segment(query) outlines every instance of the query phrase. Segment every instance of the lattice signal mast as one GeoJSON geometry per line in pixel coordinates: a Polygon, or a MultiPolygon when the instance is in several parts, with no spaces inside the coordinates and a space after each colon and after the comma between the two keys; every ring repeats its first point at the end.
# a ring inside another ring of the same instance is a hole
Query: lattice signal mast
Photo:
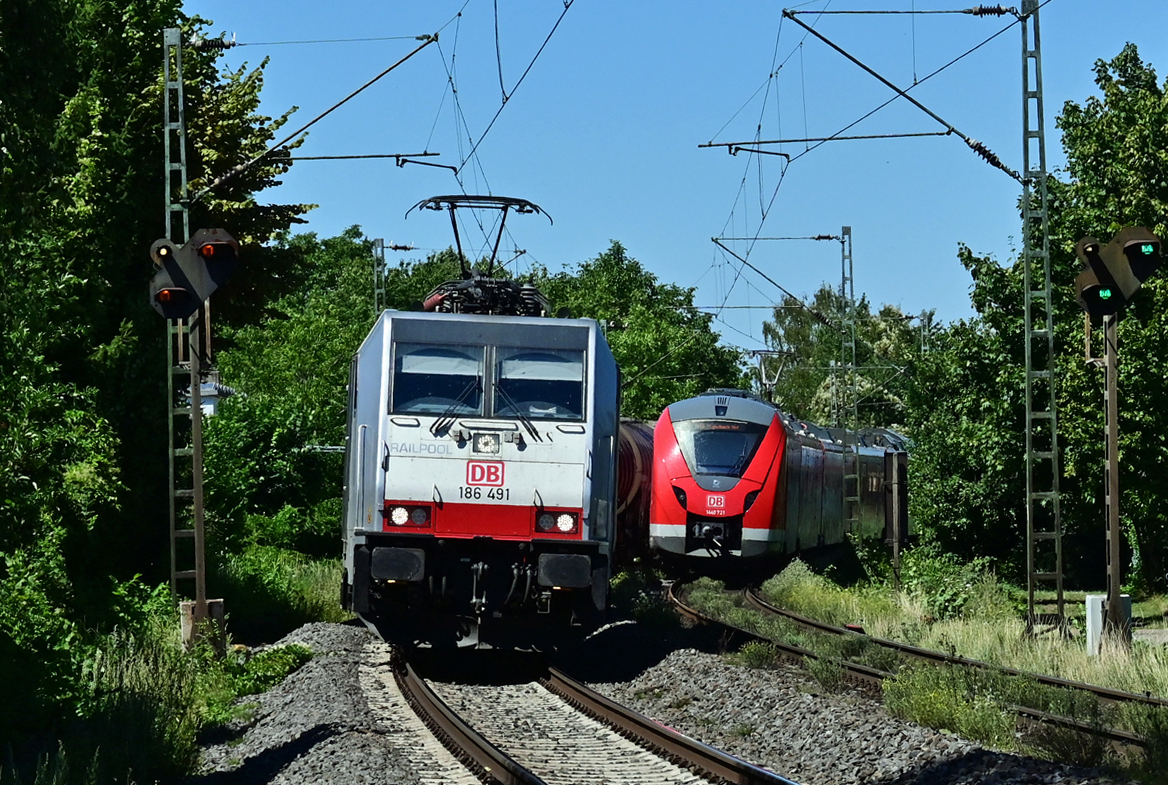
{"type": "Polygon", "coordinates": [[[1023,249],[1024,295],[1026,440],[1025,444],[1028,599],[1027,632],[1040,625],[1065,626],[1059,487],[1060,467],[1058,451],[1052,292],[1049,245],[1049,221],[1039,24],[1039,0],[1023,0],[1021,17],[1023,82],[1023,249]],[[1055,584],[1057,610],[1055,614],[1037,614],[1035,610],[1036,587],[1041,581],[1055,584]]]}

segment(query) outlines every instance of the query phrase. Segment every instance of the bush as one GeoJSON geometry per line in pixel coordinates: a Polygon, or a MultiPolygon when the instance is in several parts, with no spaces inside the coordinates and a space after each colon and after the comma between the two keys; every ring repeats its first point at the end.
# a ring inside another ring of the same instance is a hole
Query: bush
{"type": "Polygon", "coordinates": [[[678,623],[678,618],[671,604],[665,598],[661,589],[660,576],[651,571],[642,568],[623,571],[612,578],[610,600],[612,605],[640,623],[661,628],[676,627],[678,623]]]}
{"type": "Polygon", "coordinates": [[[753,641],[744,645],[738,653],[736,659],[748,668],[762,669],[772,668],[779,662],[779,655],[776,647],[772,644],[757,641],[753,641]]]}
{"type": "Polygon", "coordinates": [[[845,683],[847,674],[846,667],[839,661],[822,656],[804,658],[805,667],[820,685],[828,692],[837,692],[842,689],[845,683]]]}
{"type": "Polygon", "coordinates": [[[892,714],[919,724],[952,731],[964,737],[1000,749],[1012,749],[1015,742],[1014,731],[1015,720],[1012,714],[1002,709],[993,692],[984,681],[985,673],[967,669],[925,665],[904,668],[895,680],[886,680],[883,685],[886,706],[892,714]]]}
{"type": "Polygon", "coordinates": [[[1018,596],[998,581],[992,572],[990,559],[980,557],[963,565],[954,554],[942,552],[935,542],[907,551],[902,560],[902,583],[904,590],[923,599],[926,607],[935,619],[955,618],[964,614],[983,617],[998,614],[1013,615],[1016,611],[1018,596]]]}
{"type": "Polygon", "coordinates": [[[341,581],[341,565],[339,560],[313,560],[297,552],[269,546],[253,545],[238,554],[221,555],[213,567],[210,579],[212,591],[222,595],[231,621],[259,621],[267,625],[268,636],[278,636],[306,623],[314,621],[344,621],[351,617],[339,606],[339,589],[341,581]]]}
{"type": "Polygon", "coordinates": [[[812,571],[801,559],[794,559],[782,572],[765,582],[761,588],[763,596],[775,605],[791,611],[829,624],[840,625],[855,621],[854,603],[848,593],[829,579],[812,571]]]}
{"type": "Polygon", "coordinates": [[[278,512],[271,516],[256,514],[246,516],[242,549],[257,545],[297,551],[299,553],[318,558],[336,558],[341,550],[340,525],[342,500],[338,498],[325,500],[309,511],[285,504],[278,512]]]}

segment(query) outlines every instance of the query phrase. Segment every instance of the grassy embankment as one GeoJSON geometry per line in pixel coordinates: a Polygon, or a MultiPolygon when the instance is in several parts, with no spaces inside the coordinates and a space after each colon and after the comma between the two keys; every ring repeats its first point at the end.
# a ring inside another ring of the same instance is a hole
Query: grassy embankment
{"type": "MultiPolygon", "coordinates": [[[[775,639],[798,643],[822,656],[807,666],[824,687],[836,689],[844,677],[838,660],[846,658],[898,673],[896,680],[885,682],[885,703],[892,713],[925,725],[949,730],[999,749],[1031,753],[1059,761],[1111,766],[1123,776],[1139,776],[1147,783],[1168,781],[1168,714],[1139,707],[1107,707],[1086,696],[1044,687],[1030,679],[1005,676],[999,672],[900,664],[896,657],[859,639],[850,640],[807,633],[782,620],[767,618],[739,606],[716,582],[705,580],[695,583],[688,599],[707,612],[775,639]],[[1023,736],[1017,733],[1009,704],[1032,706],[1090,723],[1128,728],[1150,740],[1150,747],[1140,759],[1118,760],[1107,745],[1079,735],[1049,729],[1023,736]]],[[[1019,590],[1003,583],[985,568],[949,569],[948,589],[929,593],[922,584],[898,593],[877,584],[844,589],[797,561],[762,586],[762,595],[775,605],[830,624],[860,624],[868,635],[896,640],[1031,673],[1051,675],[1137,693],[1168,696],[1168,649],[1136,642],[1130,650],[1108,645],[1099,657],[1086,655],[1081,614],[1072,620],[1073,636],[1026,635],[1019,590]]],[[[752,645],[739,654],[740,661],[755,666],[769,666],[775,659],[765,646],[752,645]]],[[[1146,614],[1162,625],[1165,597],[1149,597],[1136,604],[1135,615],[1146,614]]]]}
{"type": "Polygon", "coordinates": [[[228,648],[222,656],[205,644],[186,650],[180,641],[178,619],[163,588],[155,592],[144,623],[135,629],[91,636],[73,687],[75,698],[54,726],[9,742],[0,753],[0,784],[65,785],[146,785],[193,773],[198,764],[199,736],[233,719],[246,719],[251,707],[237,699],[267,690],[312,657],[308,649],[298,645],[263,650],[254,656],[243,647],[231,646],[233,625],[259,626],[274,640],[307,621],[346,621],[337,601],[341,567],[337,560],[318,561],[274,548],[253,547],[225,559],[210,576],[210,593],[224,597],[228,615],[228,648]]]}

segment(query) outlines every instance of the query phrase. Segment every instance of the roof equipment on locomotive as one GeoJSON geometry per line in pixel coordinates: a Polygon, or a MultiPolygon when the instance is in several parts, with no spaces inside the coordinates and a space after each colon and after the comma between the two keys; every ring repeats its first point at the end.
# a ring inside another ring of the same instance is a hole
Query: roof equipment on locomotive
{"type": "MultiPolygon", "coordinates": [[[[346,462],[344,603],[385,638],[416,645],[539,646],[548,631],[594,626],[604,615],[616,539],[616,474],[618,431],[618,369],[598,324],[593,320],[548,318],[546,302],[534,289],[493,277],[494,253],[484,276],[476,276],[463,261],[463,280],[445,283],[428,296],[429,309],[419,312],[384,311],[357,352],[351,366],[346,462]]],[[[435,209],[471,207],[540,214],[541,209],[523,199],[464,197],[434,197],[416,206],[435,209]]]]}

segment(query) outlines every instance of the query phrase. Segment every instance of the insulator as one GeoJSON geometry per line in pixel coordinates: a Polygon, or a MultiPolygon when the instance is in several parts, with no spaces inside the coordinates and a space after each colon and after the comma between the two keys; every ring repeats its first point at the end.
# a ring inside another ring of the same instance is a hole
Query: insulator
{"type": "Polygon", "coordinates": [[[224,50],[235,46],[236,42],[233,40],[229,41],[223,38],[218,38],[210,39],[198,37],[192,37],[189,46],[196,50],[224,50]]]}
{"type": "Polygon", "coordinates": [[[1016,10],[998,5],[996,6],[978,6],[967,10],[964,12],[979,17],[988,16],[995,16],[999,17],[1009,14],[1017,14],[1016,10]]]}
{"type": "Polygon", "coordinates": [[[970,139],[966,141],[970,148],[988,162],[997,167],[1001,167],[1002,163],[996,154],[987,148],[981,141],[970,139]]]}

